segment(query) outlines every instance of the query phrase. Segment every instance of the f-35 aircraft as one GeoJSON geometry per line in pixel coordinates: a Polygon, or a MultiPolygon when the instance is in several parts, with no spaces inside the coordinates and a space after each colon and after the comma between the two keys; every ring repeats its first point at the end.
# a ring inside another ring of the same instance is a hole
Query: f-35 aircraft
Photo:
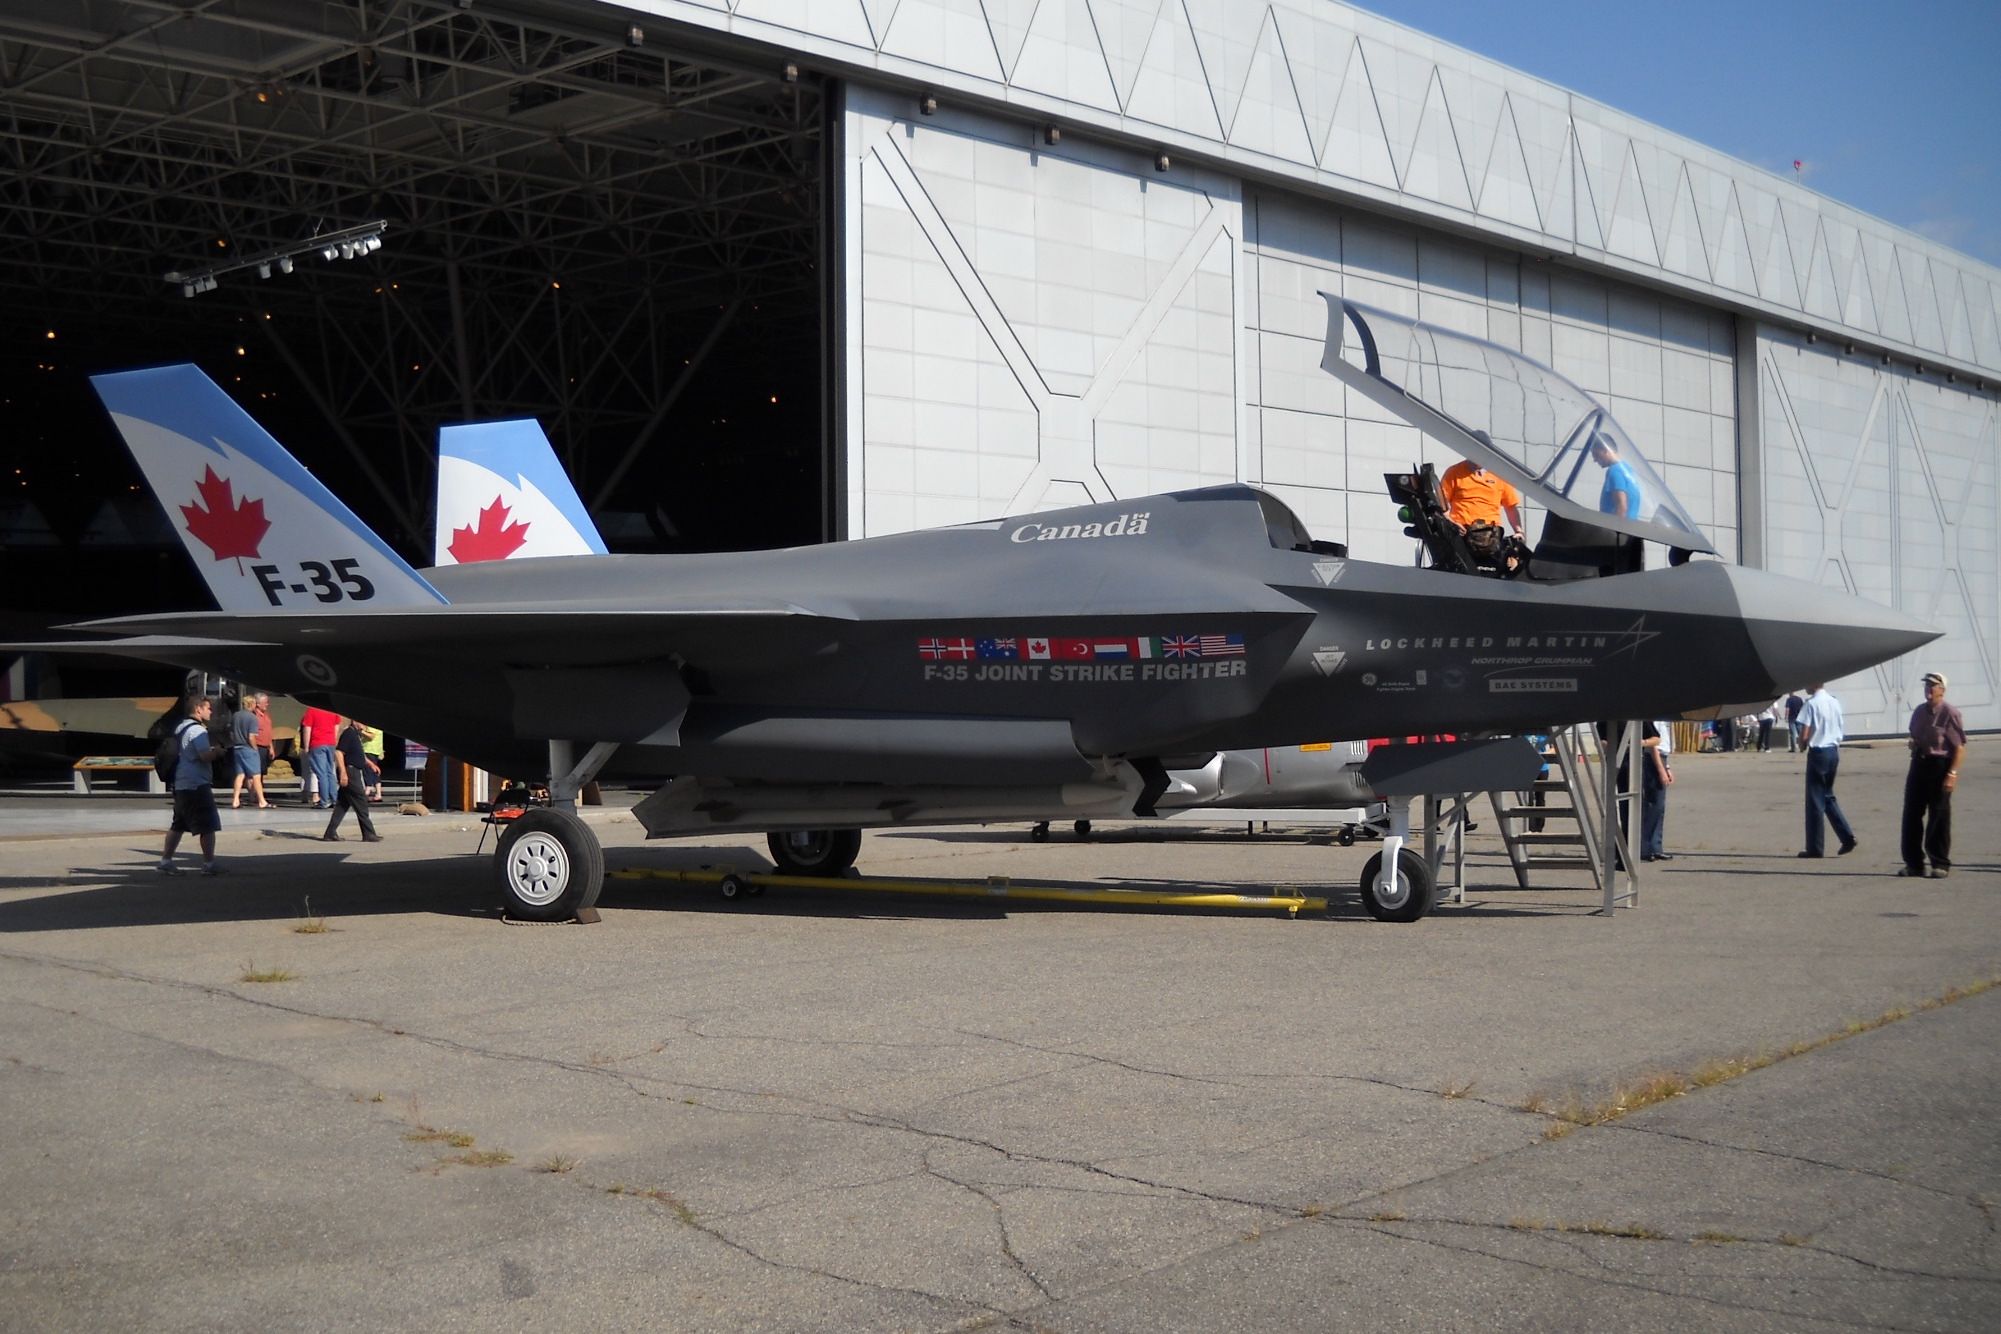
{"type": "MultiPolygon", "coordinates": [[[[435,563],[440,566],[491,560],[523,560],[555,555],[606,554],[607,547],[539,423],[525,418],[447,426],[440,433],[435,519],[435,563]]],[[[1185,767],[1171,764],[1156,806],[1163,815],[1203,810],[1292,808],[1328,811],[1370,806],[1377,801],[1360,771],[1367,752],[1364,743],[1310,743],[1190,757],[1185,767]]],[[[767,845],[779,871],[795,874],[836,874],[845,869],[860,846],[857,830],[786,829],[770,832],[767,845]]],[[[1053,819],[1071,818],[1071,812],[1060,808],[1048,814],[1053,819]]],[[[1046,818],[1035,825],[1038,836],[1049,827],[1046,818]]]]}
{"type": "MultiPolygon", "coordinates": [[[[677,775],[637,809],[653,835],[735,828],[822,830],[959,821],[1150,815],[1172,765],[1218,751],[1383,735],[1521,731],[1593,719],[1667,716],[1725,699],[1763,698],[1864,668],[1927,643],[1937,632],[1843,592],[1687,555],[1710,547],[1603,410],[1556,374],[1510,351],[1331,298],[1327,369],[1539,498],[1563,541],[1512,571],[1468,572],[1365,562],[1311,536],[1278,498],[1248,485],[1218,486],[816,547],[726,555],[572,556],[412,569],[193,366],[97,376],[96,388],[206,577],[220,610],[120,618],[70,628],[105,637],[72,646],[224,671],[411,734],[499,773],[548,775],[560,803],[598,774],[677,775]],[[1573,497],[1602,437],[1631,465],[1615,515],[1573,497]],[[1636,553],[1651,538],[1676,551],[1667,568],[1642,569],[1636,553]]],[[[603,854],[588,828],[560,804],[515,821],[495,854],[498,890],[513,914],[566,918],[595,900],[603,854]]],[[[1427,908],[1428,886],[1401,884],[1394,854],[1364,901],[1380,915],[1414,918],[1427,908]]]]}

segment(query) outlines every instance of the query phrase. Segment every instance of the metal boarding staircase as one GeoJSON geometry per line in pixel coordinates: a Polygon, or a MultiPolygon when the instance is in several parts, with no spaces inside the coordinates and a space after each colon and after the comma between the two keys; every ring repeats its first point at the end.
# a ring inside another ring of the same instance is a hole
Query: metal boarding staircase
{"type": "Polygon", "coordinates": [[[1499,832],[1519,887],[1528,889],[1534,870],[1584,870],[1600,893],[1604,912],[1639,904],[1635,848],[1629,845],[1621,858],[1615,842],[1627,836],[1623,827],[1636,829],[1640,785],[1637,773],[1639,725],[1631,722],[1624,727],[1610,757],[1593,726],[1578,725],[1550,733],[1544,749],[1552,762],[1529,794],[1489,793],[1499,832]],[[1616,790],[1617,763],[1632,765],[1627,793],[1616,790]]]}

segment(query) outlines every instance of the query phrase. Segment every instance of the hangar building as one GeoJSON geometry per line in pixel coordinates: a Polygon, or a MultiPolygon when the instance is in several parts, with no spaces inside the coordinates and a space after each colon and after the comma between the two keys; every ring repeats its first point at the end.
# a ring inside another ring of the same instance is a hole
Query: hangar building
{"type": "MultiPolygon", "coordinates": [[[[408,553],[428,551],[429,453],[441,422],[522,413],[542,416],[616,547],[721,549],[877,533],[1235,479],[1272,488],[1322,536],[1375,560],[1412,559],[1380,476],[1439,452],[1318,370],[1328,291],[1482,336],[1543,360],[1605,401],[1728,558],[1848,589],[1937,623],[1948,637],[1922,654],[1838,684],[1854,733],[1899,731],[1923,669],[1945,670],[1972,727],[2001,728],[2001,325],[2001,271],[1607,107],[1333,0],[388,0],[363,5],[267,0],[17,0],[0,19],[13,254],[0,269],[18,350],[38,361],[6,388],[87,416],[83,371],[193,355],[408,553]],[[263,279],[228,264],[306,246],[317,229],[385,221],[380,252],[263,279]],[[213,271],[217,286],[187,298],[162,276],[213,271]]],[[[144,526],[108,434],[64,447],[89,465],[7,497],[0,524],[76,561],[144,526]]]]}

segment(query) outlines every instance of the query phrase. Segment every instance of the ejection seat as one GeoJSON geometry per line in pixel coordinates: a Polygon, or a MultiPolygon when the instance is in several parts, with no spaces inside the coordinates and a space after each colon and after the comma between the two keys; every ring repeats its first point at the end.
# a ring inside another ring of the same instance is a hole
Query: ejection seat
{"type": "Polygon", "coordinates": [[[1432,567],[1467,574],[1506,578],[1522,573],[1527,564],[1528,550],[1518,537],[1504,536],[1492,551],[1479,551],[1469,542],[1466,531],[1450,518],[1434,465],[1426,461],[1408,472],[1384,474],[1386,486],[1392,500],[1397,503],[1405,534],[1419,539],[1429,555],[1432,567]]]}

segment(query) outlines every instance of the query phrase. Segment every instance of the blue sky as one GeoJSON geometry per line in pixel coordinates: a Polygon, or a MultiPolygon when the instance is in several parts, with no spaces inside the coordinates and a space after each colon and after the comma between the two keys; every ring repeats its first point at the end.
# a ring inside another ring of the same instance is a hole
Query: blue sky
{"type": "Polygon", "coordinates": [[[2001,261],[2001,0],[1913,0],[1865,4],[1855,0],[1658,0],[1644,5],[1622,0],[1379,0],[1361,7],[1582,94],[1761,167],[1790,174],[1795,158],[1804,162],[1803,185],[1945,244],[1992,265],[2001,261]]]}

